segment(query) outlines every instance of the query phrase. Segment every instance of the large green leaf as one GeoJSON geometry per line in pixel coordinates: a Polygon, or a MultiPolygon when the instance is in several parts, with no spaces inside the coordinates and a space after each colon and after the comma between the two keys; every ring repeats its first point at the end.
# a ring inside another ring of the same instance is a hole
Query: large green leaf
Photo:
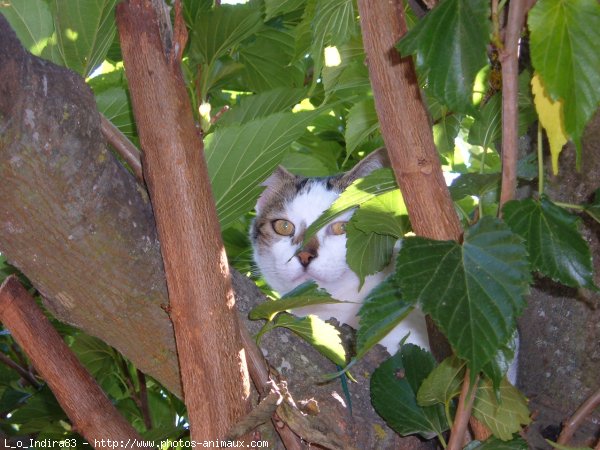
{"type": "Polygon", "coordinates": [[[504,207],[504,219],[514,232],[520,235],[525,239],[531,262],[532,268],[555,280],[572,287],[584,287],[595,289],[593,278],[593,265],[589,246],[578,231],[579,218],[564,209],[557,206],[546,198],[542,198],[539,202],[532,199],[509,201],[504,207]]]}
{"type": "Polygon", "coordinates": [[[370,349],[380,341],[392,330],[398,325],[401,321],[413,308],[412,304],[403,300],[398,281],[394,276],[390,276],[371,291],[365,299],[363,304],[358,314],[360,316],[359,327],[357,333],[357,359],[361,357],[370,349]]]}
{"type": "Polygon", "coordinates": [[[270,20],[270,19],[279,15],[296,11],[304,7],[306,3],[306,0],[265,0],[265,4],[266,20],[270,20]]]}
{"type": "Polygon", "coordinates": [[[235,124],[241,124],[255,119],[291,109],[295,105],[300,102],[305,94],[305,89],[300,88],[294,89],[281,87],[272,90],[263,92],[255,95],[242,96],[238,105],[232,106],[230,110],[221,117],[217,123],[218,126],[223,126],[235,124]]]}
{"type": "Polygon", "coordinates": [[[487,64],[486,48],[491,31],[489,3],[483,0],[443,0],[405,35],[397,45],[403,55],[416,54],[417,67],[420,73],[426,75],[429,91],[453,111],[473,114],[472,95],[475,78],[480,69],[487,64]]]}
{"type": "Polygon", "coordinates": [[[239,61],[245,65],[241,75],[246,89],[255,92],[263,92],[277,87],[302,88],[304,81],[304,74],[301,63],[291,63],[293,56],[295,42],[293,33],[284,29],[267,28],[257,34],[255,40],[241,48],[239,54],[239,61]]]}
{"type": "Polygon", "coordinates": [[[478,373],[494,356],[499,348],[508,342],[516,326],[516,317],[523,309],[530,278],[529,265],[525,248],[520,237],[512,233],[509,228],[497,219],[487,216],[466,231],[463,246],[453,241],[435,241],[419,237],[405,238],[397,262],[397,274],[400,280],[403,293],[407,301],[417,301],[422,305],[423,311],[431,316],[445,334],[458,356],[468,361],[473,373],[478,373]]]}
{"type": "Polygon", "coordinates": [[[324,48],[329,45],[338,46],[348,41],[357,29],[356,24],[356,14],[354,8],[354,2],[351,0],[316,0],[314,8],[314,14],[310,19],[312,34],[311,54],[314,64],[314,82],[320,76],[324,61],[324,48]]]}
{"type": "Polygon", "coordinates": [[[327,304],[338,303],[341,301],[333,299],[324,289],[319,288],[314,281],[309,281],[301,284],[286,294],[280,300],[268,301],[264,302],[252,309],[249,314],[249,318],[255,320],[260,319],[271,320],[277,313],[297,308],[322,304],[327,304]]]}
{"type": "Polygon", "coordinates": [[[52,11],[54,19],[56,32],[56,45],[53,49],[53,56],[59,55],[62,64],[86,77],[97,67],[102,63],[113,41],[116,30],[114,18],[114,10],[117,0],[101,0],[89,1],[67,0],[55,0],[52,4],[52,11]]]}
{"type": "Polygon", "coordinates": [[[562,99],[565,129],[580,149],[583,131],[586,124],[597,110],[600,99],[600,61],[598,57],[600,37],[600,4],[595,0],[539,0],[528,14],[528,22],[530,33],[530,47],[532,63],[536,70],[540,74],[549,93],[555,99],[562,99]]]}
{"type": "Polygon", "coordinates": [[[345,136],[347,156],[351,155],[361,142],[362,143],[372,134],[379,129],[379,124],[373,98],[368,98],[354,105],[348,112],[345,136]]]}
{"type": "Polygon", "coordinates": [[[231,48],[236,46],[242,41],[256,32],[263,26],[260,9],[251,4],[246,5],[221,5],[209,12],[201,12],[196,18],[190,38],[190,57],[199,63],[210,64],[216,59],[226,54],[231,48]]]}
{"type": "Polygon", "coordinates": [[[306,229],[305,238],[307,240],[326,224],[339,215],[374,198],[377,195],[396,189],[397,187],[393,172],[388,168],[382,168],[374,171],[366,177],[355,180],[321,216],[306,229]]]}
{"type": "Polygon", "coordinates": [[[33,54],[39,56],[49,43],[50,38],[54,31],[54,24],[48,3],[42,0],[21,0],[3,3],[0,3],[0,13],[5,16],[14,31],[24,47],[33,54]]]}
{"type": "Polygon", "coordinates": [[[531,421],[526,398],[514,387],[508,381],[503,380],[500,386],[500,401],[498,401],[495,390],[490,380],[484,380],[478,387],[473,405],[473,415],[490,429],[495,436],[503,441],[508,441],[512,439],[513,435],[521,430],[521,425],[528,425],[531,421]]]}
{"type": "Polygon", "coordinates": [[[340,60],[338,65],[323,66],[322,77],[323,86],[327,95],[343,90],[345,95],[340,92],[340,97],[348,97],[354,93],[366,93],[370,88],[370,84],[367,67],[364,63],[365,59],[365,55],[362,40],[359,33],[344,44],[336,46],[337,51],[339,52],[340,60]]]}
{"type": "Polygon", "coordinates": [[[361,204],[359,209],[356,210],[351,219],[351,223],[357,228],[364,232],[389,235],[399,240],[410,229],[408,223],[408,213],[399,189],[393,189],[393,190],[383,193],[361,204]]]}
{"type": "Polygon", "coordinates": [[[444,114],[439,121],[433,127],[434,140],[438,153],[448,162],[452,161],[453,159],[455,148],[455,140],[460,130],[461,126],[462,116],[458,114],[444,114]]]}
{"type": "Polygon", "coordinates": [[[318,111],[293,113],[289,112],[275,114],[239,125],[219,128],[205,139],[206,157],[214,195],[222,229],[226,228],[241,215],[251,209],[263,188],[259,183],[268,177],[279,163],[291,143],[300,137],[317,113],[318,111]]]}
{"type": "Polygon", "coordinates": [[[441,405],[422,407],[417,404],[416,394],[422,382],[435,367],[435,362],[431,354],[412,344],[403,345],[401,350],[378,367],[374,372],[371,378],[371,399],[374,407],[392,429],[403,435],[418,434],[427,439],[440,435],[448,428],[441,405]]]}

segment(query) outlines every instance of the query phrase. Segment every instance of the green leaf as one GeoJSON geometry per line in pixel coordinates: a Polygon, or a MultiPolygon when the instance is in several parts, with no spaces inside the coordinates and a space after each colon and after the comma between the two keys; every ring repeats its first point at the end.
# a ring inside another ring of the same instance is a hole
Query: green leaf
{"type": "Polygon", "coordinates": [[[544,0],[536,3],[527,16],[530,33],[530,47],[532,63],[536,70],[541,76],[547,89],[554,100],[563,99],[564,122],[566,131],[572,138],[581,152],[581,139],[585,126],[597,109],[600,101],[600,58],[598,58],[598,42],[600,42],[600,6],[596,0],[544,0]]]}
{"type": "Polygon", "coordinates": [[[392,429],[403,435],[418,434],[427,439],[431,438],[444,432],[448,428],[445,418],[443,409],[440,405],[424,407],[418,406],[416,398],[416,393],[423,380],[428,376],[435,366],[435,362],[431,354],[412,344],[405,344],[400,351],[380,365],[373,373],[371,380],[371,398],[373,405],[378,413],[392,429]]]}
{"type": "Polygon", "coordinates": [[[405,299],[420,303],[425,313],[430,314],[448,339],[458,356],[468,361],[473,373],[478,373],[494,356],[499,348],[508,342],[516,326],[516,317],[523,309],[530,279],[527,254],[520,237],[512,233],[508,227],[498,220],[486,215],[480,221],[465,232],[464,242],[462,246],[453,241],[436,241],[418,237],[405,238],[399,253],[396,270],[405,299]]]}
{"type": "Polygon", "coordinates": [[[64,65],[86,77],[97,67],[102,63],[113,41],[116,30],[114,18],[114,10],[117,0],[102,0],[81,2],[77,0],[55,0],[52,4],[52,10],[56,32],[56,47],[52,50],[55,58],[57,54],[64,65]]]}
{"type": "Polygon", "coordinates": [[[314,84],[319,77],[323,68],[324,60],[324,48],[329,45],[338,46],[347,42],[354,33],[356,29],[356,14],[354,10],[354,5],[352,0],[316,0],[314,14],[311,19],[312,38],[311,53],[314,64],[314,84]]]}
{"type": "Polygon", "coordinates": [[[416,63],[420,74],[426,74],[429,91],[453,111],[473,114],[472,94],[475,78],[480,69],[487,64],[486,48],[491,31],[489,3],[481,0],[443,0],[409,31],[400,41],[397,46],[403,55],[416,54],[416,63]]]}
{"type": "Polygon", "coordinates": [[[381,271],[390,264],[393,251],[397,238],[384,234],[379,234],[372,232],[365,233],[356,227],[354,223],[351,221],[346,224],[346,232],[347,236],[346,247],[347,250],[346,259],[348,265],[359,277],[361,287],[364,282],[365,277],[381,271]]]}
{"type": "Polygon", "coordinates": [[[454,114],[449,115],[443,115],[439,122],[434,125],[433,128],[434,140],[438,153],[444,158],[451,161],[453,157],[455,148],[455,140],[460,130],[462,118],[460,115],[454,114]]]}
{"type": "Polygon", "coordinates": [[[525,239],[531,262],[532,269],[540,272],[556,281],[572,287],[584,287],[596,290],[593,279],[593,265],[589,246],[578,231],[579,218],[545,198],[538,202],[532,199],[509,201],[504,207],[504,219],[514,232],[520,235],[525,239]]]}
{"type": "Polygon", "coordinates": [[[338,93],[340,98],[349,99],[352,95],[362,93],[364,96],[370,89],[370,84],[368,70],[364,62],[366,58],[362,41],[360,34],[356,34],[346,43],[336,46],[340,56],[340,61],[338,65],[332,65],[323,67],[322,74],[322,82],[327,96],[331,96],[334,92],[338,93]]]}
{"type": "Polygon", "coordinates": [[[9,419],[6,419],[8,423],[18,425],[18,430],[21,435],[26,435],[30,433],[35,433],[45,429],[49,423],[56,422],[60,420],[68,420],[54,396],[48,387],[44,387],[41,391],[37,391],[28,399],[26,403],[14,411],[9,419]]]}
{"type": "Polygon", "coordinates": [[[336,200],[321,216],[308,227],[305,233],[305,240],[307,240],[317,232],[322,227],[341,214],[372,199],[377,195],[390,191],[397,188],[395,179],[392,170],[388,168],[382,168],[374,171],[366,177],[355,180],[336,200]]]}
{"type": "Polygon", "coordinates": [[[294,35],[289,30],[268,28],[256,35],[255,41],[243,47],[239,53],[239,59],[245,66],[242,72],[242,78],[246,89],[255,92],[262,92],[279,87],[302,88],[304,83],[304,72],[301,63],[292,63],[294,47],[294,35]]]}
{"type": "Polygon", "coordinates": [[[48,3],[42,0],[20,0],[0,4],[0,13],[5,16],[14,31],[24,47],[36,56],[40,56],[45,48],[50,42],[50,38],[54,31],[54,24],[48,3]]]}
{"type": "Polygon", "coordinates": [[[503,380],[500,386],[500,402],[497,400],[495,390],[490,380],[484,380],[478,388],[473,406],[473,415],[491,430],[494,436],[504,441],[508,441],[512,439],[513,435],[521,430],[521,425],[528,425],[531,421],[526,398],[514,387],[508,381],[503,380]]]}
{"type": "Polygon", "coordinates": [[[489,193],[498,193],[500,186],[500,174],[496,173],[491,174],[469,173],[462,174],[453,181],[449,189],[453,200],[459,200],[467,196],[474,196],[481,198],[485,196],[489,193]]]}
{"type": "Polygon", "coordinates": [[[372,134],[379,129],[379,124],[376,112],[373,97],[362,101],[356,104],[348,111],[345,137],[346,145],[346,151],[347,157],[351,155],[357,147],[367,139],[372,134]]]}
{"type": "Polygon", "coordinates": [[[395,189],[379,195],[363,203],[360,207],[353,215],[351,221],[354,226],[364,232],[370,232],[392,236],[399,240],[410,229],[407,225],[408,215],[401,193],[399,189],[395,189]]]}
{"type": "Polygon", "coordinates": [[[260,10],[252,4],[245,5],[221,5],[209,12],[203,12],[198,15],[194,24],[190,38],[190,57],[199,63],[210,64],[215,60],[223,56],[232,48],[248,37],[257,32],[263,25],[260,10]]]}
{"type": "Polygon", "coordinates": [[[305,89],[293,89],[281,87],[255,95],[241,96],[239,105],[234,106],[226,113],[221,117],[217,123],[218,126],[227,126],[235,124],[242,124],[252,120],[280,112],[289,110],[303,98],[306,92],[305,89]]]}
{"type": "Polygon", "coordinates": [[[319,288],[314,281],[308,281],[301,284],[286,294],[279,300],[265,302],[252,309],[249,314],[249,318],[253,320],[261,319],[272,320],[273,316],[277,313],[291,309],[321,304],[325,304],[340,303],[340,301],[332,298],[326,290],[319,288]]]}
{"type": "Polygon", "coordinates": [[[518,342],[518,334],[516,330],[513,336],[506,345],[502,346],[492,360],[486,365],[482,369],[485,375],[492,380],[493,386],[497,393],[499,394],[499,387],[504,377],[509,370],[511,363],[513,362],[518,342]]]}
{"type": "Polygon", "coordinates": [[[412,304],[403,300],[398,281],[394,276],[390,276],[371,291],[365,299],[363,304],[358,314],[360,316],[359,327],[357,333],[357,355],[355,359],[359,359],[369,350],[378,343],[406,317],[413,308],[412,304]]]}
{"type": "Polygon", "coordinates": [[[313,315],[301,318],[297,318],[291,315],[285,314],[277,316],[273,323],[274,327],[284,327],[289,329],[305,340],[327,358],[337,365],[342,366],[346,364],[346,356],[344,348],[342,344],[339,332],[334,326],[327,323],[313,315]]]}
{"type": "Polygon", "coordinates": [[[518,436],[509,441],[503,441],[493,437],[488,438],[485,442],[476,441],[472,441],[464,450],[528,450],[529,448],[528,443],[524,439],[518,436]]]}
{"type": "Polygon", "coordinates": [[[465,369],[465,363],[460,361],[455,355],[447,358],[431,372],[423,382],[419,389],[417,396],[418,405],[427,406],[439,404],[449,405],[452,399],[458,396],[461,390],[465,369]]]}
{"type": "Polygon", "coordinates": [[[296,11],[304,7],[306,3],[306,0],[265,0],[265,7],[266,15],[265,20],[269,20],[280,15],[296,11]]]}
{"type": "Polygon", "coordinates": [[[292,142],[299,138],[319,111],[293,113],[279,113],[245,123],[245,124],[219,128],[205,139],[205,148],[208,168],[211,179],[213,192],[222,229],[226,228],[243,214],[252,209],[260,193],[264,189],[259,184],[271,174],[292,142]]]}

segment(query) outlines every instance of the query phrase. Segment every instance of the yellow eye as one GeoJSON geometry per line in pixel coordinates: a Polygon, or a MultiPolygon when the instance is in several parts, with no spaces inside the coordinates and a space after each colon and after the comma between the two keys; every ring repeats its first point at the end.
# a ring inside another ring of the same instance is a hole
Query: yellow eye
{"type": "Polygon", "coordinates": [[[275,232],[280,235],[285,236],[291,236],[294,234],[295,228],[292,222],[284,219],[279,219],[272,222],[272,226],[275,232]]]}
{"type": "Polygon", "coordinates": [[[336,222],[331,224],[330,226],[330,230],[331,234],[336,235],[341,235],[346,233],[346,226],[347,222],[343,221],[340,222],[336,222]]]}

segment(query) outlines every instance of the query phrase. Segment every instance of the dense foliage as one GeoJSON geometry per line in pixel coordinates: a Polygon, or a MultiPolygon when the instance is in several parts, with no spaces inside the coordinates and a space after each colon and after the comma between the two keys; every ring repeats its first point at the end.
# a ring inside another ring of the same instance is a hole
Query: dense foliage
{"type": "MultiPolygon", "coordinates": [[[[455,402],[467,366],[473,375],[482,372],[473,413],[494,432],[494,439],[478,448],[494,448],[494,442],[511,441],[504,448],[525,448],[522,439],[512,437],[530,420],[524,397],[503,378],[514,351],[511,346],[518,314],[523,310],[532,270],[568,286],[595,289],[590,249],[578,230],[578,217],[545,196],[535,183],[543,152],[525,155],[519,163],[519,181],[533,187],[532,197],[507,203],[503,221],[497,218],[500,183],[501,94],[497,84],[500,39],[486,0],[445,0],[418,21],[423,11],[406,10],[409,32],[397,45],[403,55],[413,54],[433,124],[433,132],[442,165],[453,181],[449,189],[466,231],[463,243],[433,241],[418,237],[405,237],[393,275],[370,295],[362,309],[356,358],[361,356],[417,304],[435,320],[456,353],[437,366],[430,354],[409,344],[379,368],[372,378],[373,404],[397,432],[438,438],[451,425],[455,402]],[[394,375],[400,368],[406,372],[402,380],[394,375]]],[[[243,5],[214,5],[212,0],[183,0],[184,18],[190,34],[182,66],[197,121],[202,131],[213,190],[230,262],[243,273],[255,276],[246,234],[252,208],[262,188],[258,185],[281,163],[293,172],[317,177],[349,169],[368,152],[383,145],[368,75],[356,6],[352,0],[256,0],[243,5]]],[[[525,136],[538,119],[548,131],[555,171],[561,146],[569,138],[581,153],[581,136],[600,100],[600,65],[596,43],[600,41],[600,7],[596,0],[539,0],[528,14],[528,33],[523,40],[524,53],[519,90],[519,133],[525,136]]],[[[74,0],[21,0],[0,4],[0,12],[9,20],[26,49],[83,75],[94,92],[99,109],[136,144],[137,138],[113,15],[116,0],[85,2],[74,0]]],[[[124,415],[148,438],[186,436],[185,413],[180,401],[143,375],[107,345],[65,325],[55,324],[124,415]]],[[[362,279],[389,264],[395,242],[411,230],[391,169],[383,169],[354,183],[308,232],[313,232],[341,212],[359,206],[348,226],[348,264],[362,279]]],[[[41,379],[27,385],[17,372],[0,363],[0,429],[8,436],[31,436],[38,439],[73,436],[71,427],[41,379]]],[[[254,318],[275,319],[268,326],[288,327],[317,345],[323,354],[342,366],[347,361],[334,328],[316,319],[298,319],[279,313],[291,307],[333,300],[309,284],[253,312],[254,318]]],[[[0,334],[0,348],[7,357],[25,369],[29,365],[7,333],[0,334]]],[[[599,205],[572,205],[598,219],[599,205]]],[[[2,273],[12,270],[2,262],[2,273]]]]}

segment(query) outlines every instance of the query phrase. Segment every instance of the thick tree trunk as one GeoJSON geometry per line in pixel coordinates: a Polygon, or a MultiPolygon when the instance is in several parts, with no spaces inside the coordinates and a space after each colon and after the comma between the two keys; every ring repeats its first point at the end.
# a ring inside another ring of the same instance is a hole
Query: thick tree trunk
{"type": "Polygon", "coordinates": [[[118,5],[116,14],[123,55],[143,156],[144,178],[148,187],[155,215],[164,263],[170,302],[169,310],[174,327],[185,401],[187,407],[192,439],[197,441],[221,438],[248,411],[250,384],[244,351],[241,343],[227,259],[223,245],[201,139],[195,125],[179,62],[176,58],[169,59],[161,41],[156,13],[150,3],[131,0],[118,5]]]}

